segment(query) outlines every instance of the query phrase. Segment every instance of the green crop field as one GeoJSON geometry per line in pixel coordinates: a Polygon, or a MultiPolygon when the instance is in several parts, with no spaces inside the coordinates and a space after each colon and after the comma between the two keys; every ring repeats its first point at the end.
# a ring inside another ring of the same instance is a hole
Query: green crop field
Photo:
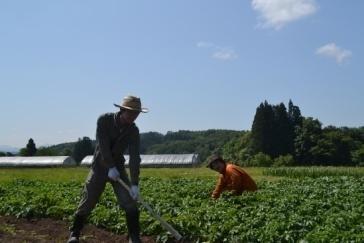
{"type": "MultiPolygon", "coordinates": [[[[329,168],[315,168],[315,176],[303,171],[297,172],[292,168],[280,173],[266,169],[248,168],[247,170],[258,182],[259,191],[255,193],[247,193],[235,198],[226,193],[217,201],[210,199],[210,194],[218,174],[205,168],[179,169],[141,169],[141,192],[147,202],[184,236],[190,241],[227,242],[306,242],[364,242],[364,178],[362,169],[352,168],[338,168],[333,174],[329,168]]],[[[70,221],[78,203],[83,183],[89,169],[85,168],[51,168],[47,169],[0,169],[0,214],[27,218],[48,217],[70,221]]],[[[90,223],[121,234],[127,233],[123,211],[118,209],[111,187],[109,185],[89,219],[90,223]]],[[[141,208],[141,226],[143,234],[156,236],[158,240],[164,242],[171,238],[156,220],[149,216],[145,210],[141,208]]]]}
{"type": "MultiPolygon", "coordinates": [[[[0,168],[0,183],[2,182],[11,181],[15,179],[38,180],[55,182],[84,181],[89,171],[89,168],[81,167],[76,167],[74,168],[24,168],[20,169],[14,168],[0,168]]],[[[162,179],[181,178],[217,178],[217,173],[206,168],[175,168],[171,169],[167,168],[141,168],[141,177],[157,177],[162,179]]],[[[276,180],[276,177],[272,176],[263,175],[263,170],[260,168],[247,168],[248,173],[256,179],[276,180]]]]}
{"type": "Polygon", "coordinates": [[[286,167],[268,168],[263,170],[262,174],[269,176],[275,176],[295,178],[299,178],[308,177],[315,178],[325,176],[341,176],[364,177],[364,167],[325,167],[313,166],[311,167],[286,167]]]}

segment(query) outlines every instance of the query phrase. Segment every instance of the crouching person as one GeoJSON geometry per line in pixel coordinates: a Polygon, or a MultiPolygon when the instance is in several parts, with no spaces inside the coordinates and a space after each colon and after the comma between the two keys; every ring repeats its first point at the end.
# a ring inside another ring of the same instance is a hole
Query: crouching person
{"type": "Polygon", "coordinates": [[[141,162],[139,149],[140,145],[140,138],[138,129],[134,122],[138,116],[140,112],[147,112],[147,109],[141,108],[141,103],[139,97],[128,96],[123,99],[122,105],[114,105],[120,108],[120,111],[113,113],[107,113],[100,116],[97,122],[96,139],[96,146],[92,166],[85,183],[82,197],[75,214],[74,220],[70,228],[71,233],[69,238],[68,243],[75,243],[79,242],[80,233],[87,218],[96,205],[101,195],[105,188],[107,182],[110,182],[112,186],[120,207],[125,211],[129,238],[129,242],[137,243],[140,242],[139,213],[136,200],[139,194],[139,189],[138,184],[139,180],[140,160],[141,162]],[[125,160],[123,154],[127,148],[129,152],[130,181],[124,167],[125,160]],[[120,177],[130,188],[130,192],[117,182],[120,177]]]}
{"type": "Polygon", "coordinates": [[[255,182],[243,169],[238,166],[228,163],[221,157],[215,154],[210,160],[207,167],[220,173],[220,175],[215,188],[211,195],[213,199],[219,198],[221,193],[226,190],[232,192],[233,195],[241,195],[243,191],[248,191],[252,192],[257,190],[257,186],[255,182]]]}

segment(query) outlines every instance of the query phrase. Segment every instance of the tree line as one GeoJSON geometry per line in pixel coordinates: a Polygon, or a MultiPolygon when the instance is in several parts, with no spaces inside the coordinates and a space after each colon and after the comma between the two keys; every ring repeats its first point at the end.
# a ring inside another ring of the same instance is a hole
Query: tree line
{"type": "MultiPolygon", "coordinates": [[[[230,130],[225,130],[211,129],[204,131],[191,131],[183,130],[175,132],[168,132],[164,135],[157,132],[140,133],[141,139],[140,150],[141,154],[173,154],[194,153],[198,153],[202,162],[212,153],[222,153],[222,147],[230,140],[240,137],[243,132],[230,130]]],[[[79,163],[85,156],[93,154],[96,142],[88,137],[79,138],[77,142],[66,143],[45,147],[36,148],[36,146],[33,139],[29,139],[26,147],[22,148],[19,153],[20,156],[71,156],[79,163]]],[[[9,156],[5,154],[0,154],[0,156],[9,156]]]]}
{"type": "MultiPolygon", "coordinates": [[[[169,154],[198,153],[201,161],[206,161],[209,156],[217,153],[242,166],[294,166],[321,165],[364,166],[364,127],[354,128],[329,126],[323,127],[320,121],[311,117],[304,117],[301,113],[300,108],[290,100],[287,107],[282,103],[275,105],[269,104],[266,100],[257,107],[252,126],[250,131],[240,131],[216,129],[201,131],[194,131],[182,130],[175,132],[167,132],[165,135],[157,132],[141,133],[141,145],[140,150],[141,154],[169,154]]],[[[19,155],[24,156],[71,156],[79,163],[85,156],[93,154],[96,142],[88,137],[82,137],[76,142],[66,143],[45,147],[36,148],[34,140],[30,139],[25,147],[20,150],[19,155]]],[[[0,156],[11,156],[11,154],[0,152],[0,156]]]]}
{"type": "MultiPolygon", "coordinates": [[[[94,149],[95,145],[95,141],[93,141],[87,137],[82,137],[84,138],[79,138],[77,142],[65,143],[57,145],[49,146],[42,146],[38,148],[31,137],[25,147],[20,149],[19,156],[72,156],[76,161],[79,164],[85,156],[93,154],[94,149]]],[[[0,152],[0,156],[14,156],[14,154],[7,152],[0,152]]]]}
{"type": "Polygon", "coordinates": [[[304,117],[301,113],[299,107],[294,105],[291,99],[288,104],[288,110],[283,103],[275,105],[270,104],[266,101],[261,103],[257,108],[251,130],[240,137],[227,143],[223,148],[223,152],[224,156],[242,165],[249,166],[301,166],[313,165],[336,166],[364,166],[364,127],[354,128],[329,126],[323,127],[320,121],[311,117],[304,117]]]}

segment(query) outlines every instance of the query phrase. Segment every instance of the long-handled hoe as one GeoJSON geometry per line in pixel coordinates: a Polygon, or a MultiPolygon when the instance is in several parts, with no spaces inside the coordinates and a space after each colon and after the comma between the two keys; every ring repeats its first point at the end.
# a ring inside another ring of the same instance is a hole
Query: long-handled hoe
{"type": "MultiPolygon", "coordinates": [[[[182,237],[177,230],[176,230],[156,213],[150,206],[150,205],[145,202],[141,196],[140,194],[138,197],[138,201],[144,206],[153,217],[159,221],[164,228],[174,236],[177,241],[178,239],[178,241],[182,239],[182,237]]],[[[118,181],[127,191],[130,191],[130,189],[128,185],[123,181],[119,178],[118,181]]]]}

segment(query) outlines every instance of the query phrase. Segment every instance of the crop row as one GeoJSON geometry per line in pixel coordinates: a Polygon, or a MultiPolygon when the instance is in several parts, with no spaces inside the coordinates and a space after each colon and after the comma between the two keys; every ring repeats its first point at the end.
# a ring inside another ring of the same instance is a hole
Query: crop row
{"type": "Polygon", "coordinates": [[[286,167],[266,168],[262,171],[263,175],[272,176],[280,176],[294,178],[299,178],[308,177],[315,178],[325,176],[343,176],[364,177],[364,168],[360,167],[325,167],[313,166],[311,167],[286,167]]]}
{"type": "MultiPolygon", "coordinates": [[[[210,200],[210,192],[214,186],[214,179],[175,179],[143,178],[141,182],[142,193],[145,199],[171,224],[183,235],[188,239],[195,241],[226,242],[296,242],[302,240],[313,242],[321,241],[356,242],[364,242],[364,177],[329,177],[297,179],[285,179],[274,182],[258,182],[259,192],[244,194],[238,198],[225,194],[217,201],[210,200]]],[[[57,183],[32,180],[13,180],[15,181],[0,184],[0,214],[14,215],[20,217],[32,218],[37,217],[48,217],[70,221],[79,201],[82,184],[78,182],[57,183]]],[[[123,211],[118,209],[115,197],[110,186],[107,186],[102,198],[90,217],[89,222],[117,233],[126,233],[126,226],[123,211]]],[[[145,210],[141,209],[141,226],[143,234],[157,236],[160,241],[166,241],[170,236],[161,228],[160,224],[147,214],[145,210]]]]}

